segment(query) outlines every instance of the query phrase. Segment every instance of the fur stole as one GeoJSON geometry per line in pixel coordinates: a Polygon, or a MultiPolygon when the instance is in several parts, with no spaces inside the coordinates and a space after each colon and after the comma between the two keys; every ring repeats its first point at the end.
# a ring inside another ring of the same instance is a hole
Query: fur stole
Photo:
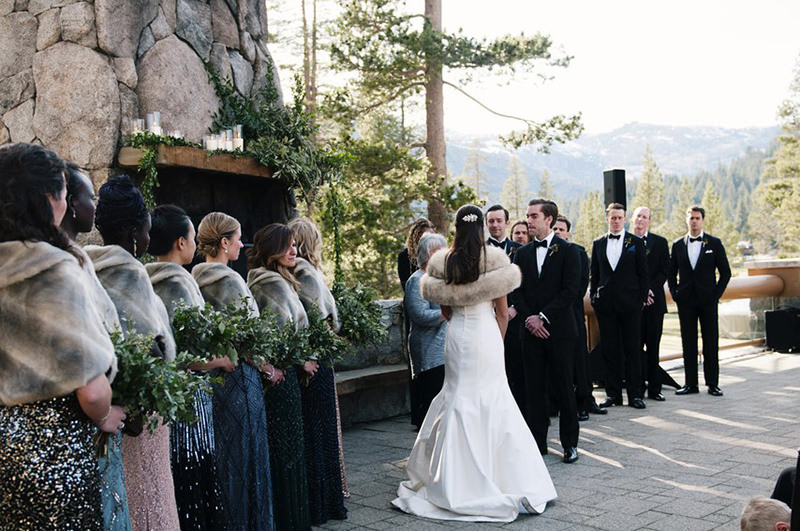
{"type": "Polygon", "coordinates": [[[438,251],[430,258],[426,269],[426,273],[421,280],[422,295],[425,299],[442,305],[453,306],[468,306],[505,296],[519,286],[521,282],[521,272],[516,264],[511,264],[508,257],[502,249],[487,245],[483,254],[480,268],[482,272],[477,280],[468,284],[445,284],[445,263],[449,250],[444,248],[438,251]]]}
{"type": "Polygon", "coordinates": [[[196,281],[186,269],[176,263],[168,262],[155,262],[144,265],[155,291],[166,307],[171,323],[174,316],[174,309],[180,300],[190,306],[203,306],[205,302],[196,281]]]}
{"type": "Polygon", "coordinates": [[[0,404],[10,406],[62,396],[84,386],[92,379],[107,372],[116,362],[113,346],[95,303],[89,278],[72,255],[45,242],[8,241],[0,243],[0,354],[0,404]]]}
{"type": "Polygon", "coordinates": [[[163,337],[166,348],[164,354],[167,361],[175,360],[176,349],[166,308],[153,289],[144,266],[128,252],[116,245],[100,246],[91,245],[83,248],[92,260],[98,278],[115,305],[123,331],[133,330],[142,334],[151,334],[163,337]]]}
{"type": "Polygon", "coordinates": [[[302,328],[308,325],[307,315],[298,295],[287,280],[278,273],[262,267],[248,271],[248,285],[261,311],[269,311],[275,314],[281,324],[293,322],[297,328],[302,328]]]}
{"type": "Polygon", "coordinates": [[[325,281],[324,275],[308,261],[299,257],[296,260],[296,266],[294,270],[295,277],[299,283],[298,292],[301,301],[306,311],[311,305],[316,305],[323,319],[330,318],[331,328],[337,333],[341,326],[341,322],[339,318],[335,300],[325,281]]]}
{"type": "Polygon", "coordinates": [[[198,285],[204,299],[216,309],[221,310],[230,304],[241,304],[244,297],[247,301],[248,309],[251,317],[259,317],[259,310],[251,293],[244,280],[236,271],[224,264],[212,262],[203,262],[194,266],[191,273],[198,285]]]}

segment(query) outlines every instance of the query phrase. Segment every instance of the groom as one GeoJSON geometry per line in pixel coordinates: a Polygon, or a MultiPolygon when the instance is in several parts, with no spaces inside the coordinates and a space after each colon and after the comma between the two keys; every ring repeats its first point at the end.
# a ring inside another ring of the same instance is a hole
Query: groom
{"type": "Polygon", "coordinates": [[[580,258],[575,247],[555,235],[553,229],[558,216],[558,208],[555,202],[545,199],[534,199],[529,202],[527,213],[528,226],[535,239],[517,251],[515,261],[522,271],[522,283],[512,294],[512,300],[524,327],[521,331],[526,398],[526,420],[542,455],[547,453],[547,436],[549,421],[548,395],[557,402],[560,413],[559,430],[561,442],[564,449],[563,459],[564,463],[572,463],[578,460],[577,448],[579,428],[573,381],[575,346],[578,334],[572,303],[579,297],[580,274],[580,258]]]}

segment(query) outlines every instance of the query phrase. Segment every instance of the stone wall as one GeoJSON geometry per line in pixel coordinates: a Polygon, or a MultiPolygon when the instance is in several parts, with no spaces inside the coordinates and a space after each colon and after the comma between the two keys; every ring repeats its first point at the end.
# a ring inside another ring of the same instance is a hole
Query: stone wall
{"type": "Polygon", "coordinates": [[[180,130],[187,139],[199,142],[211,124],[211,118],[219,104],[202,63],[208,61],[233,83],[239,93],[253,96],[266,82],[279,86],[275,72],[267,79],[271,58],[267,48],[267,14],[264,0],[0,0],[0,142],[37,142],[53,150],[90,173],[97,187],[106,178],[114,162],[123,137],[130,132],[130,121],[156,110],[161,111],[164,130],[180,130]]]}

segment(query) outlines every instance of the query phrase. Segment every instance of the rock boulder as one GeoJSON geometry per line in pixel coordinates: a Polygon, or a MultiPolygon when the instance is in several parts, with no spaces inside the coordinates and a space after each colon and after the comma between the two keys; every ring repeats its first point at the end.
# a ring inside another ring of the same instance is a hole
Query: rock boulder
{"type": "Polygon", "coordinates": [[[37,88],[35,112],[33,116],[33,128],[35,135],[44,145],[84,168],[91,169],[111,166],[117,146],[120,117],[120,97],[114,70],[108,59],[88,48],[72,43],[60,42],[35,55],[33,63],[33,77],[37,88]]]}

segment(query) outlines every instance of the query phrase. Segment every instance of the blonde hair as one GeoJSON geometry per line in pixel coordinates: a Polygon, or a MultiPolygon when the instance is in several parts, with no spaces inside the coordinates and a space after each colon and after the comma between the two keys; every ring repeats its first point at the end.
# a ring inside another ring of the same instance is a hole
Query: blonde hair
{"type": "Polygon", "coordinates": [[[237,229],[241,227],[240,223],[233,217],[221,212],[213,212],[206,215],[201,221],[197,229],[197,252],[206,256],[216,257],[219,251],[222,238],[232,238],[237,229]]]}
{"type": "Polygon", "coordinates": [[[740,527],[742,531],[763,531],[775,529],[775,524],[779,522],[790,523],[791,517],[791,510],[786,504],[778,500],[757,496],[749,500],[742,513],[740,523],[740,527]]]}
{"type": "Polygon", "coordinates": [[[321,269],[322,259],[322,236],[318,228],[313,221],[306,217],[299,217],[292,219],[287,226],[291,229],[296,243],[298,256],[305,259],[317,269],[321,269]]]}

